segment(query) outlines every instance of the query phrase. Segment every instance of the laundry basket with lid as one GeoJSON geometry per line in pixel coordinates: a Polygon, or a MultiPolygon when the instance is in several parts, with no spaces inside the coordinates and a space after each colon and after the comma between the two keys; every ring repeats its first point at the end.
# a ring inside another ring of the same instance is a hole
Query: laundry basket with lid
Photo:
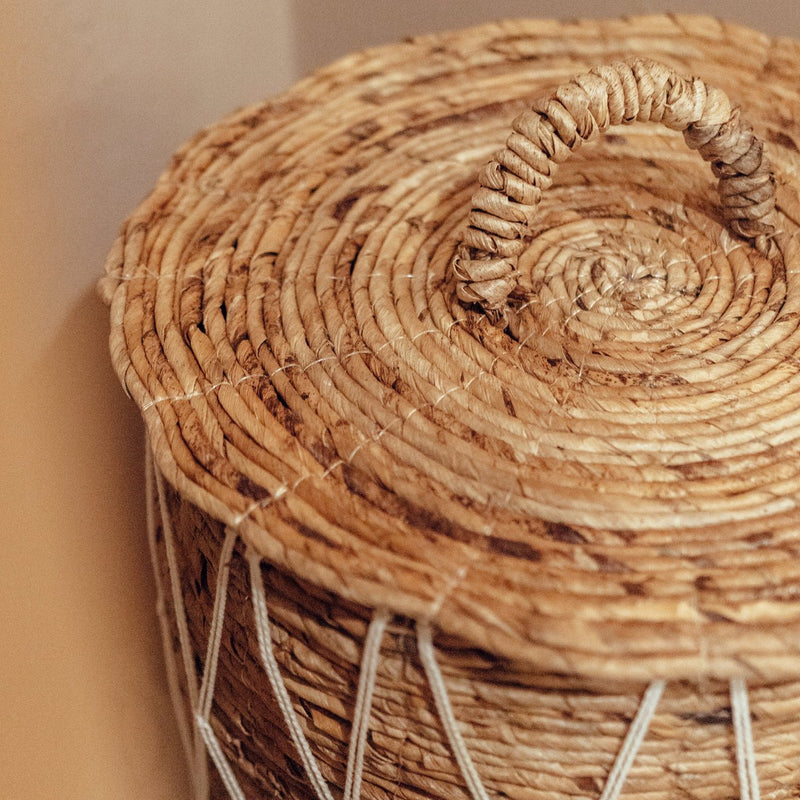
{"type": "Polygon", "coordinates": [[[151,453],[151,533],[171,680],[199,797],[373,798],[751,797],[793,797],[800,789],[800,292],[797,241],[800,150],[799,44],[702,17],[658,16],[605,21],[514,21],[430,36],[355,54],[311,76],[283,95],[235,113],[184,144],[149,196],[127,221],[108,260],[102,290],[111,307],[113,363],[145,419],[151,453]]]}

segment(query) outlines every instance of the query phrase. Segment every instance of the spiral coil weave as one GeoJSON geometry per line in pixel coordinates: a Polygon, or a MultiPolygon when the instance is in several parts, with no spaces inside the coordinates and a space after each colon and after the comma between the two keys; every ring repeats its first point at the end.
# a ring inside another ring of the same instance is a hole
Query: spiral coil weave
{"type": "Polygon", "coordinates": [[[195,726],[184,731],[189,750],[205,742],[226,784],[247,796],[306,797],[355,789],[370,798],[526,797],[599,797],[607,778],[634,797],[730,797],[737,792],[736,758],[749,793],[784,798],[800,785],[800,740],[793,735],[800,699],[800,100],[796,78],[800,46],[705,18],[662,16],[600,22],[509,22],[427,37],[354,55],[315,74],[281,96],[234,113],[186,143],[123,229],[108,259],[103,292],[110,305],[114,367],[144,416],[161,492],[153,539],[165,600],[167,650],[176,649],[181,699],[195,726]],[[359,694],[361,653],[377,608],[391,621],[367,663],[375,681],[359,694]],[[626,733],[646,690],[664,681],[664,693],[627,748],[626,733]],[[227,606],[213,590],[218,575],[227,581],[227,606]],[[489,168],[517,116],[509,146],[489,168]]]}

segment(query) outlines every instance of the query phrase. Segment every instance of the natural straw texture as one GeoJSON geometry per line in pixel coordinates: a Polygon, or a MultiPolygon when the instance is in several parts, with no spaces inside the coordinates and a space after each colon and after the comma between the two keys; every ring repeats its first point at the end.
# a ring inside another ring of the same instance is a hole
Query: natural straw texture
{"type": "Polygon", "coordinates": [[[127,221],[108,260],[103,292],[111,306],[113,363],[147,423],[162,511],[155,551],[186,715],[198,720],[186,747],[219,746],[206,778],[198,765],[199,794],[312,798],[360,783],[363,798],[596,797],[612,775],[611,796],[719,798],[793,796],[800,782],[800,378],[800,85],[800,45],[701,17],[664,16],[566,23],[516,21],[427,37],[354,55],[313,75],[279,98],[249,107],[210,127],[182,148],[151,194],[127,221]],[[645,738],[625,738],[649,687],[666,685],[655,709],[645,704],[645,738]],[[389,615],[385,635],[363,648],[377,608],[389,615]],[[498,220],[490,238],[471,231],[486,205],[498,220]],[[478,296],[479,290],[514,273],[505,295],[478,296]],[[495,273],[475,275],[471,262],[506,260],[495,273]],[[274,693],[283,681],[290,701],[281,711],[274,693]],[[516,243],[510,255],[493,250],[500,238],[516,243]],[[550,156],[529,174],[538,157],[527,141],[550,156]]]}

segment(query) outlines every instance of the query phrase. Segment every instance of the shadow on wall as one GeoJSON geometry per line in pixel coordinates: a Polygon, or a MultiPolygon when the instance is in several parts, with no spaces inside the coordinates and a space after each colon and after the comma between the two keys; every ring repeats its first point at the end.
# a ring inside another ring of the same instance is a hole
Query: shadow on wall
{"type": "Polygon", "coordinates": [[[183,758],[166,758],[179,741],[171,704],[163,702],[167,694],[161,640],[154,614],[152,570],[146,540],[143,425],[137,408],[124,397],[108,356],[108,312],[92,288],[85,291],[71,309],[40,361],[40,372],[59,363],[71,366],[52,381],[61,403],[73,404],[73,412],[60,415],[43,408],[43,434],[59,446],[50,449],[61,475],[75,465],[72,482],[61,481],[61,490],[72,484],[72,492],[62,500],[67,525],[86,525],[85,543],[76,529],[69,538],[71,553],[61,554],[56,566],[70,576],[74,598],[69,640],[82,651],[87,663],[84,674],[94,684],[98,707],[92,713],[107,717],[104,727],[117,726],[117,736],[123,741],[128,736],[136,739],[138,760],[130,770],[148,792],[146,770],[155,763],[163,770],[159,782],[179,797],[187,783],[183,758]],[[82,601],[85,614],[76,615],[82,601]]]}
{"type": "Polygon", "coordinates": [[[748,0],[707,0],[700,6],[693,0],[672,0],[668,4],[661,0],[590,0],[581,4],[518,0],[450,0],[446,3],[433,3],[429,0],[406,0],[401,5],[393,0],[372,0],[368,3],[358,0],[296,0],[292,5],[298,68],[301,76],[351,52],[371,46],[395,42],[410,36],[465,27],[495,20],[525,17],[533,18],[574,17],[596,18],[626,15],[662,13],[666,6],[672,11],[693,14],[700,12],[742,24],[772,35],[800,37],[800,18],[795,0],[776,0],[762,5],[748,0]]]}
{"type": "Polygon", "coordinates": [[[49,769],[26,780],[12,771],[11,779],[22,797],[48,796],[47,782],[57,776],[70,798],[89,787],[130,787],[130,796],[168,797],[186,797],[187,780],[183,760],[176,754],[177,728],[167,696],[160,637],[153,611],[152,569],[149,562],[143,496],[143,429],[135,406],[124,398],[108,360],[108,312],[90,288],[66,311],[52,338],[14,378],[23,421],[10,428],[7,444],[16,468],[5,487],[20,504],[10,521],[10,530],[20,533],[5,543],[3,588],[14,600],[14,613],[4,623],[4,635],[10,643],[3,656],[3,669],[10,669],[15,682],[4,703],[20,763],[33,763],[45,753],[49,769]],[[64,746],[67,719],[71,746],[64,746]],[[157,779],[150,773],[155,765],[159,771],[157,779]]]}
{"type": "Polygon", "coordinates": [[[139,413],[133,404],[125,400],[108,356],[108,311],[92,288],[87,288],[68,311],[59,328],[40,356],[31,376],[33,382],[40,376],[48,376],[48,393],[40,394],[36,402],[42,408],[30,410],[40,422],[39,432],[50,447],[54,477],[69,472],[70,463],[75,467],[70,480],[64,484],[63,508],[82,507],[89,528],[95,530],[111,523],[128,531],[126,537],[107,541],[110,572],[117,566],[131,590],[147,588],[150,581],[150,569],[146,548],[141,547],[145,523],[142,497],[143,475],[143,430],[139,413]],[[131,455],[123,471],[118,469],[121,454],[131,455]],[[98,479],[97,484],[85,478],[85,470],[98,479]],[[110,552],[112,545],[120,548],[121,552],[110,552]]]}

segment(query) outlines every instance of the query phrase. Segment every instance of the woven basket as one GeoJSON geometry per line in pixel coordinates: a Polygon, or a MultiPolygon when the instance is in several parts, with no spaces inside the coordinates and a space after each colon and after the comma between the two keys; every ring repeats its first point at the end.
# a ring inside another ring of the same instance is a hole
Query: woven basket
{"type": "Polygon", "coordinates": [[[800,796],[800,207],[800,45],[701,17],[659,16],[600,22],[506,22],[357,53],[311,76],[279,98],[249,107],[206,129],[179,151],[151,194],[126,223],[109,257],[102,290],[111,307],[113,360],[122,382],[143,411],[150,449],[151,534],[170,677],[199,798],[599,798],[792,798],[800,796]]]}

